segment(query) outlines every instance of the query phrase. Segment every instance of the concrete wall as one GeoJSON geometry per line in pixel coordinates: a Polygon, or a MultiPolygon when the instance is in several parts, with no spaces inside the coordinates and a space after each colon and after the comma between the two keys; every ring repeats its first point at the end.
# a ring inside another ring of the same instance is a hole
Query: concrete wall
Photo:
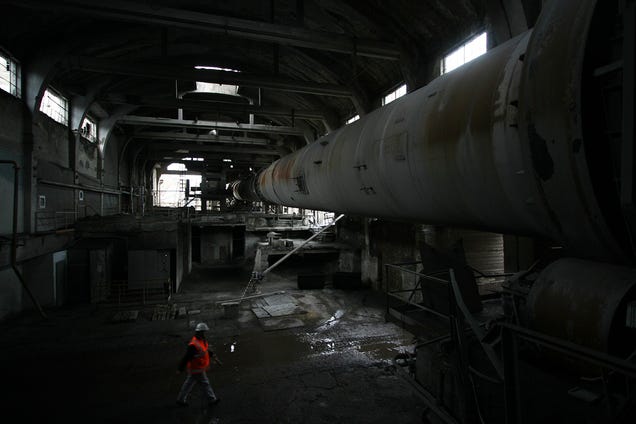
{"type": "Polygon", "coordinates": [[[107,144],[105,145],[103,155],[103,167],[101,175],[104,185],[115,188],[119,186],[120,182],[123,184],[127,184],[129,180],[129,174],[127,165],[125,159],[121,165],[119,162],[119,153],[123,145],[123,139],[114,133],[107,144]]]}
{"type": "Polygon", "coordinates": [[[0,320],[4,319],[9,316],[17,313],[22,310],[23,296],[23,290],[20,282],[19,281],[12,268],[6,268],[0,271],[0,320]]]}
{"type": "Polygon", "coordinates": [[[201,263],[207,265],[220,265],[229,263],[232,258],[232,247],[233,239],[231,226],[226,228],[213,228],[215,229],[205,228],[201,228],[201,263]]]}
{"type": "Polygon", "coordinates": [[[185,275],[189,274],[192,268],[192,250],[191,246],[192,242],[192,237],[191,224],[187,223],[178,225],[177,244],[175,252],[175,264],[176,268],[175,277],[175,290],[178,291],[185,275]]]}
{"type": "MultiPolygon", "coordinates": [[[[41,182],[36,185],[36,193],[38,202],[34,207],[36,231],[45,231],[57,228],[56,224],[67,222],[72,225],[76,208],[75,197],[75,193],[73,189],[51,185],[41,182]],[[39,201],[40,196],[44,196],[44,207],[39,201]]],[[[45,160],[38,160],[34,170],[38,178],[43,180],[67,184],[74,184],[74,176],[73,171],[56,163],[45,160]]]]}
{"type": "MultiPolygon", "coordinates": [[[[46,254],[25,262],[23,268],[23,276],[30,290],[41,306],[46,307],[56,306],[56,289],[54,275],[53,254],[46,254]]],[[[23,297],[23,309],[32,309],[33,305],[27,295],[23,297]]]]}
{"type": "Polygon", "coordinates": [[[37,161],[44,161],[51,162],[66,168],[70,168],[69,140],[72,134],[69,129],[53,120],[46,115],[40,112],[36,112],[33,117],[33,150],[34,156],[37,161]]]}
{"type": "Polygon", "coordinates": [[[128,289],[158,288],[162,288],[164,284],[171,277],[171,263],[170,250],[128,250],[128,289]]]}
{"type": "Polygon", "coordinates": [[[387,283],[384,279],[384,264],[393,263],[415,261],[419,259],[419,253],[417,235],[419,226],[414,224],[394,222],[367,218],[347,218],[339,222],[338,229],[338,241],[348,244],[352,249],[343,251],[339,258],[339,271],[360,272],[363,284],[378,290],[385,290],[388,285],[392,289],[408,288],[403,286],[403,282],[394,275],[389,276],[391,280],[387,283]]]}
{"type": "MultiPolygon", "coordinates": [[[[20,100],[0,90],[0,159],[16,161],[21,168],[24,168],[22,139],[23,135],[22,104],[20,100]]],[[[14,171],[12,166],[4,164],[0,166],[0,197],[4,202],[4,213],[0,214],[0,234],[9,234],[12,230],[11,202],[13,197],[13,187],[14,171]]],[[[18,224],[19,231],[22,231],[23,225],[23,203],[20,199],[19,203],[18,224]]],[[[20,181],[19,190],[22,193],[24,189],[23,179],[25,170],[21,169],[19,176],[20,181]]]]}
{"type": "Polygon", "coordinates": [[[75,143],[76,159],[76,169],[78,173],[96,180],[100,178],[99,171],[101,167],[98,144],[90,142],[84,138],[80,138],[78,142],[75,143]]]}
{"type": "Polygon", "coordinates": [[[350,250],[342,249],[339,254],[338,267],[338,271],[347,272],[361,272],[361,257],[360,250],[354,249],[350,250]]]}
{"type": "MultiPolygon", "coordinates": [[[[121,137],[114,136],[104,150],[104,162],[98,146],[76,137],[69,128],[54,121],[39,111],[32,114],[27,108],[24,101],[0,90],[0,160],[14,160],[20,165],[18,212],[18,232],[29,238],[22,242],[19,250],[22,257],[32,258],[18,265],[25,270],[24,276],[39,302],[45,307],[60,305],[66,301],[66,287],[55,289],[66,281],[67,261],[64,253],[54,253],[61,247],[46,249],[44,232],[72,225],[76,217],[99,214],[106,215],[119,213],[121,206],[121,195],[83,189],[83,200],[79,200],[79,185],[117,190],[120,182],[129,183],[129,172],[126,164],[118,165],[119,150],[123,144],[121,137]]],[[[10,267],[0,271],[0,319],[33,307],[10,267]]],[[[12,166],[2,164],[0,168],[0,197],[4,202],[0,219],[0,235],[10,235],[12,230],[12,208],[14,172],[12,166]]],[[[0,249],[3,258],[9,258],[8,243],[2,241],[0,249]]]]}

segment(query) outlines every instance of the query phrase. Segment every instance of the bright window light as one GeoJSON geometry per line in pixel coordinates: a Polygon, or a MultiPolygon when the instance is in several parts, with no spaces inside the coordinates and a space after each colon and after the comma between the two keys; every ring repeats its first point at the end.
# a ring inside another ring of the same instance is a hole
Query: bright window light
{"type": "Polygon", "coordinates": [[[68,125],[68,100],[53,90],[47,88],[42,99],[40,106],[40,110],[57,122],[64,125],[68,125]]]}
{"type": "Polygon", "coordinates": [[[200,157],[187,157],[183,158],[183,161],[204,161],[204,158],[200,157]]]}
{"type": "Polygon", "coordinates": [[[196,68],[194,69],[211,70],[216,70],[220,71],[231,72],[240,73],[240,71],[235,69],[212,66],[198,65],[194,67],[196,68]]]}
{"type": "Polygon", "coordinates": [[[487,33],[485,32],[475,37],[445,57],[441,62],[441,73],[443,74],[449,72],[478,57],[487,52],[487,33]]]}
{"type": "Polygon", "coordinates": [[[170,171],[187,171],[187,167],[182,163],[172,163],[167,166],[167,170],[170,171]]]}
{"type": "Polygon", "coordinates": [[[382,100],[382,104],[383,106],[390,103],[398,98],[403,96],[406,94],[407,90],[406,84],[403,84],[394,91],[385,96],[382,100]]]}
{"type": "Polygon", "coordinates": [[[236,85],[219,84],[215,83],[202,82],[196,81],[196,92],[207,93],[212,93],[232,95],[238,95],[238,86],[236,85]]]}
{"type": "Polygon", "coordinates": [[[93,143],[97,141],[97,125],[95,121],[89,117],[85,117],[82,122],[80,128],[80,132],[82,136],[93,143]]]}
{"type": "Polygon", "coordinates": [[[356,115],[352,117],[346,121],[346,124],[350,124],[356,121],[360,118],[359,115],[356,115]]]}
{"type": "Polygon", "coordinates": [[[232,159],[228,158],[221,159],[223,160],[221,161],[225,162],[229,163],[232,162],[232,159]]]}
{"type": "Polygon", "coordinates": [[[19,98],[21,94],[20,91],[20,70],[18,64],[7,56],[0,52],[0,89],[19,98]]]}
{"type": "Polygon", "coordinates": [[[157,191],[154,197],[155,204],[164,207],[181,207],[186,205],[186,203],[190,206],[194,206],[196,210],[201,210],[201,199],[197,197],[193,200],[191,199],[185,200],[185,191],[186,181],[189,180],[190,187],[200,187],[202,178],[201,175],[191,174],[176,175],[172,174],[162,174],[160,178],[157,191]]]}
{"type": "MultiPolygon", "coordinates": [[[[205,82],[196,81],[196,92],[209,93],[214,93],[232,95],[238,95],[238,85],[219,84],[215,83],[205,82]]],[[[200,65],[193,67],[198,70],[209,70],[229,72],[240,73],[240,71],[235,69],[214,66],[200,65]]]]}

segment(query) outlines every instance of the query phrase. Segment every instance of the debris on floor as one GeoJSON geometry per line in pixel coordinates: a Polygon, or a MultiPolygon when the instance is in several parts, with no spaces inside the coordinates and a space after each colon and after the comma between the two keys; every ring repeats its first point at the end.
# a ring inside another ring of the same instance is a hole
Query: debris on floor
{"type": "Polygon", "coordinates": [[[275,317],[270,318],[264,318],[259,320],[259,321],[264,331],[274,331],[299,327],[303,327],[305,324],[301,319],[297,318],[285,317],[281,318],[275,317]]]}
{"type": "Polygon", "coordinates": [[[165,320],[173,319],[176,315],[177,311],[176,310],[176,304],[169,305],[159,304],[160,305],[155,305],[151,319],[152,321],[165,320]]]}

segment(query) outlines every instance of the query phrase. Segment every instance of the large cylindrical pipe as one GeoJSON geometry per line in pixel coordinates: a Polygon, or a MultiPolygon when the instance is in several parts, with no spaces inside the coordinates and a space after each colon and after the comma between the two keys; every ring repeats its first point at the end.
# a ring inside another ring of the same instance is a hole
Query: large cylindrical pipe
{"type": "Polygon", "coordinates": [[[261,172],[249,188],[250,195],[271,203],[343,213],[547,237],[561,243],[578,256],[608,259],[624,256],[623,250],[612,233],[599,206],[589,175],[582,121],[582,80],[588,33],[596,8],[596,1],[547,1],[536,28],[501,45],[479,58],[435,80],[428,85],[399,99],[275,162],[261,172]]]}
{"type": "Polygon", "coordinates": [[[636,324],[631,317],[636,309],[636,269],[570,258],[565,258],[552,263],[541,272],[529,291],[522,316],[523,324],[531,328],[546,334],[571,341],[577,344],[625,358],[636,350],[636,324]]]}

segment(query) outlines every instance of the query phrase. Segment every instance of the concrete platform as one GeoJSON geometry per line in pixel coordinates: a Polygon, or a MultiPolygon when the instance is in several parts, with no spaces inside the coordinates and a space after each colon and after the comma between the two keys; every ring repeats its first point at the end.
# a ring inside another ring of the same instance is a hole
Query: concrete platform
{"type": "Polygon", "coordinates": [[[69,309],[49,310],[50,319],[42,322],[34,316],[24,316],[1,325],[0,357],[5,385],[3,404],[9,416],[20,417],[20,422],[55,422],[76,421],[98,423],[346,423],[419,423],[423,409],[408,384],[396,375],[390,361],[394,355],[412,347],[413,336],[392,323],[384,323],[383,297],[367,291],[345,292],[329,289],[309,292],[296,289],[295,273],[272,274],[263,291],[286,290],[285,303],[292,301],[305,312],[269,319],[286,320],[298,325],[266,332],[251,308],[257,303],[241,302],[237,319],[225,318],[218,300],[239,297],[249,278],[249,272],[241,273],[200,268],[195,270],[174,299],[177,308],[198,309],[201,314],[168,320],[152,321],[153,307],[136,307],[139,312],[136,322],[111,323],[111,318],[117,311],[86,306],[69,309]],[[177,407],[174,400],[185,376],[176,373],[176,367],[192,334],[191,326],[200,321],[206,321],[211,329],[209,336],[210,344],[224,363],[209,372],[212,385],[222,401],[216,407],[206,407],[195,388],[186,409],[177,407]]]}

